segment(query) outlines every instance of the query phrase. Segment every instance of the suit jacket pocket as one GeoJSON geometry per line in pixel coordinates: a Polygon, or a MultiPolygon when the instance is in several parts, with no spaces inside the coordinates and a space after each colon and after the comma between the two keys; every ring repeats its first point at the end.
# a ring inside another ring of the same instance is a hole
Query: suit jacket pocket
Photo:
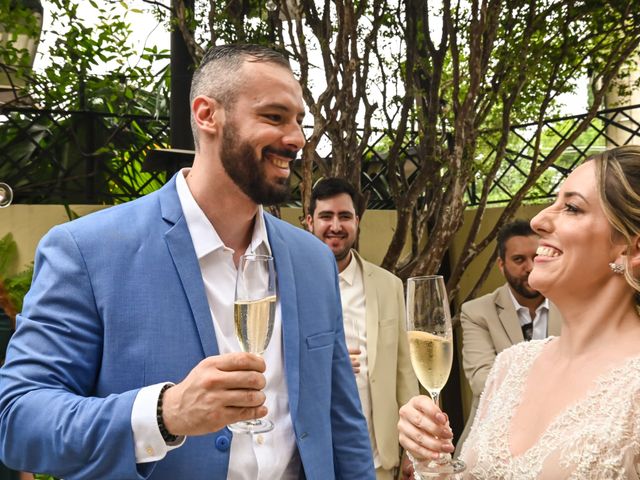
{"type": "Polygon", "coordinates": [[[379,321],[379,328],[393,327],[393,326],[397,327],[398,319],[395,317],[390,317],[379,321]]]}
{"type": "Polygon", "coordinates": [[[307,346],[309,350],[315,350],[329,347],[333,346],[335,339],[335,334],[332,330],[331,332],[325,332],[312,335],[308,336],[306,340],[307,346]]]}

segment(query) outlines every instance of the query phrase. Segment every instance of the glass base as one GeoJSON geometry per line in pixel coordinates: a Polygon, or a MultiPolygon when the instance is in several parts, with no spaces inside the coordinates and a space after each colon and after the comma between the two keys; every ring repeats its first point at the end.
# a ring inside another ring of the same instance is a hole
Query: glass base
{"type": "Polygon", "coordinates": [[[267,419],[257,419],[251,420],[238,422],[228,425],[228,429],[234,433],[243,434],[247,434],[264,433],[272,431],[274,428],[274,423],[267,419]]]}

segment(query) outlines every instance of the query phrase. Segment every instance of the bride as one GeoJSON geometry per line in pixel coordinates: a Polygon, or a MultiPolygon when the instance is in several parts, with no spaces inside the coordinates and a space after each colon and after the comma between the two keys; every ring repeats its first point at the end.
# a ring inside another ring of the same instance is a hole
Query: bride
{"type": "MultiPolygon", "coordinates": [[[[640,318],[638,309],[640,266],[640,146],[626,146],[613,149],[590,158],[568,176],[554,203],[532,219],[531,225],[541,238],[529,284],[551,300],[561,311],[564,322],[561,336],[517,344],[499,355],[489,376],[472,429],[459,457],[468,465],[462,478],[483,479],[640,479],[640,318]]],[[[446,415],[425,396],[417,396],[401,408],[398,426],[401,444],[418,459],[437,458],[441,452],[452,452],[451,434],[446,415]]]]}

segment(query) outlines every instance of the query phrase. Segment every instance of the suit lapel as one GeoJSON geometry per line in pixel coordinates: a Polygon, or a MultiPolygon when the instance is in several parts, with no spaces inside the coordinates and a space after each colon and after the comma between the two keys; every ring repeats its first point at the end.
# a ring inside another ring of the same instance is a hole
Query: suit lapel
{"type": "Polygon", "coordinates": [[[367,351],[367,360],[369,375],[373,373],[377,356],[377,340],[379,331],[378,304],[378,298],[376,285],[372,270],[367,263],[361,258],[357,252],[353,251],[355,258],[358,261],[363,273],[363,278],[365,298],[366,339],[367,351]]]}
{"type": "Polygon", "coordinates": [[[506,284],[500,288],[495,300],[496,309],[500,321],[512,344],[523,342],[524,338],[520,324],[518,320],[518,316],[510,297],[507,289],[510,287],[506,284]]]}
{"type": "Polygon", "coordinates": [[[264,214],[265,223],[276,270],[279,296],[281,309],[284,360],[288,390],[291,418],[295,420],[297,411],[299,394],[299,354],[300,348],[299,325],[299,317],[294,269],[289,249],[286,244],[277,227],[276,220],[269,215],[264,214]]]}
{"type": "Polygon", "coordinates": [[[205,291],[200,268],[186,221],[183,214],[175,186],[175,175],[159,193],[159,198],[163,219],[171,225],[164,236],[193,315],[199,335],[205,357],[219,354],[213,323],[205,291]]]}

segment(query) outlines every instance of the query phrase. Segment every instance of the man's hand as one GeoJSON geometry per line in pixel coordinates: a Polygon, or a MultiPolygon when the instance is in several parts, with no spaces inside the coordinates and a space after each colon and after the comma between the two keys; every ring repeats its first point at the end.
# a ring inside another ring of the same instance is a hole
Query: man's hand
{"type": "Polygon", "coordinates": [[[358,374],[360,371],[360,364],[359,357],[362,351],[358,348],[349,348],[348,350],[354,374],[358,374]]]}
{"type": "Polygon", "coordinates": [[[229,424],[239,421],[263,417],[267,414],[267,409],[264,405],[265,395],[262,391],[266,383],[264,373],[266,366],[262,357],[248,353],[231,353],[206,358],[197,365],[182,382],[170,388],[165,392],[163,400],[163,420],[168,431],[174,435],[201,435],[216,431],[229,424]]]}

